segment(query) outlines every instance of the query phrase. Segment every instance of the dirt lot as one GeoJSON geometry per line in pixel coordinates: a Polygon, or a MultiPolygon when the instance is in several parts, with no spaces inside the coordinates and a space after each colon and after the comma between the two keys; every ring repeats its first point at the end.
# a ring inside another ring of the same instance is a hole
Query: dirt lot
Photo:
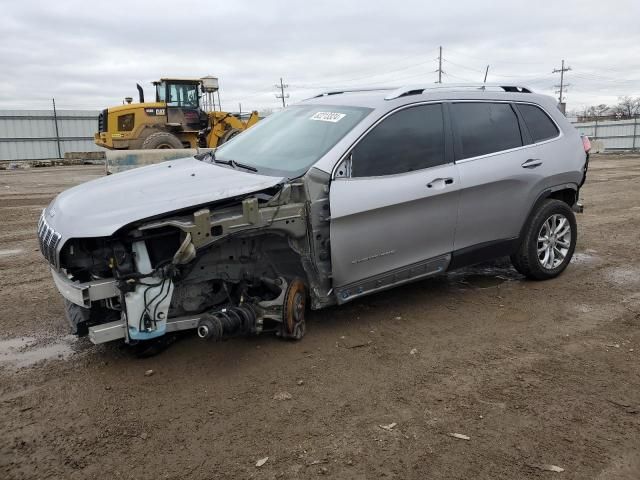
{"type": "Polygon", "coordinates": [[[506,264],[481,266],[362,299],[345,307],[310,313],[306,338],[295,344],[268,337],[240,338],[213,345],[189,336],[158,356],[140,361],[122,347],[98,346],[68,337],[61,301],[37,248],[34,229],[40,211],[59,190],[103,174],[100,167],[62,167],[0,172],[0,389],[0,478],[129,478],[133,479],[294,478],[403,478],[525,479],[529,478],[606,479],[640,479],[640,157],[596,157],[582,196],[586,211],[579,218],[579,245],[573,262],[559,279],[541,283],[525,281],[506,264]],[[558,474],[540,469],[541,464],[557,465],[565,470],[558,474]],[[465,434],[470,440],[454,438],[449,433],[465,434]],[[266,456],[268,460],[259,468],[255,463],[266,456]]]}

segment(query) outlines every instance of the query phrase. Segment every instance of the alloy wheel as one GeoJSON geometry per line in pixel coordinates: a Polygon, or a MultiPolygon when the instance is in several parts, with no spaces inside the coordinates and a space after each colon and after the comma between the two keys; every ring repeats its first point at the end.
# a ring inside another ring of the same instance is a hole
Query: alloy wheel
{"type": "Polygon", "coordinates": [[[563,263],[568,253],[571,246],[571,225],[567,217],[561,214],[553,214],[543,223],[538,234],[537,243],[537,256],[541,266],[546,269],[551,270],[556,268],[563,263]]]}

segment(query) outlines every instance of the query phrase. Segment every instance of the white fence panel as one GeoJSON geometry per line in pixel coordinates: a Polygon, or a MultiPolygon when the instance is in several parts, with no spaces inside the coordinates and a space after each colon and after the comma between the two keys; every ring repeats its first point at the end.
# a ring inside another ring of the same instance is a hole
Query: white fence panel
{"type": "Polygon", "coordinates": [[[57,110],[57,135],[56,131],[56,121],[52,110],[1,110],[0,115],[0,160],[25,160],[46,159],[64,157],[65,152],[79,152],[102,151],[93,141],[93,135],[97,128],[98,111],[62,110],[57,110]]]}
{"type": "Polygon", "coordinates": [[[573,122],[574,127],[580,132],[595,140],[602,140],[605,150],[635,150],[640,149],[640,118],[620,120],[603,120],[584,122],[573,122]]]}

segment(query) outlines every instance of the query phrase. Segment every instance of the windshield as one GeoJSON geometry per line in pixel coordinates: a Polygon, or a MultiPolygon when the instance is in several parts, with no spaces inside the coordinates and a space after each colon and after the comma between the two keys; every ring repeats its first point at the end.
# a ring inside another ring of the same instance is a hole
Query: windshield
{"type": "Polygon", "coordinates": [[[216,160],[231,161],[255,167],[261,174],[293,177],[301,175],[327,152],[372,110],[368,108],[324,105],[297,105],[285,109],[268,117],[232,140],[215,150],[216,160]]]}
{"type": "Polygon", "coordinates": [[[195,84],[171,83],[168,90],[169,98],[167,101],[168,106],[198,108],[198,86],[195,84]]]}

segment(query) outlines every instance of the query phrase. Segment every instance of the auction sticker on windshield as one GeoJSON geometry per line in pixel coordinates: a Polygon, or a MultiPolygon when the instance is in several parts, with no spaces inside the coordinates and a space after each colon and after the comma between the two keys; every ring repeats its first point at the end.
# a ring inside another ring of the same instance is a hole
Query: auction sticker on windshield
{"type": "Polygon", "coordinates": [[[334,112],[317,112],[311,116],[309,120],[315,120],[329,122],[336,123],[346,116],[346,114],[334,112]]]}

